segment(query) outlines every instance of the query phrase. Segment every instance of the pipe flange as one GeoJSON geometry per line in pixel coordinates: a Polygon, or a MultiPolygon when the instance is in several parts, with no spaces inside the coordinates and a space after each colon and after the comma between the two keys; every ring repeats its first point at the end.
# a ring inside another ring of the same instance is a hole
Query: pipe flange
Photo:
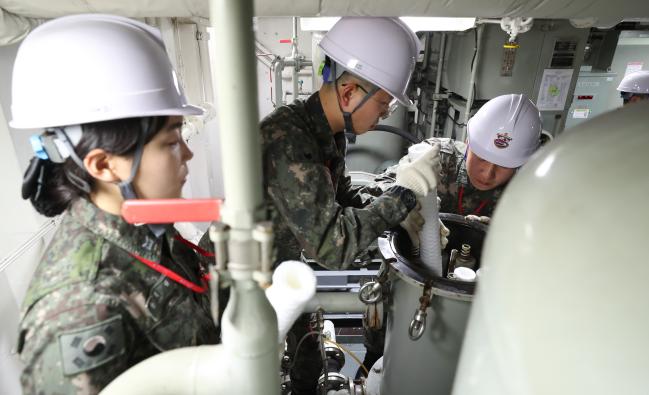
{"type": "Polygon", "coordinates": [[[328,359],[332,359],[334,361],[342,368],[345,363],[345,356],[342,350],[337,346],[327,342],[327,346],[325,346],[325,354],[328,359]]]}
{"type": "MultiPolygon", "coordinates": [[[[328,373],[327,378],[327,382],[326,389],[327,391],[332,390],[337,390],[335,391],[342,390],[348,388],[349,383],[348,378],[340,373],[332,372],[334,373],[328,373]]],[[[321,389],[324,385],[325,380],[325,376],[323,373],[318,380],[318,388],[321,389]]]]}

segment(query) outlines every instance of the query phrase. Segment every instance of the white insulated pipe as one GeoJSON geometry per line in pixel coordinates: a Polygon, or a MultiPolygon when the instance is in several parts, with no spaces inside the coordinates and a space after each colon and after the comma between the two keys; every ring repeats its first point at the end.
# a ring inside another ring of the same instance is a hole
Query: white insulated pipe
{"type": "MultiPolygon", "coordinates": [[[[211,23],[214,30],[215,53],[221,54],[215,67],[215,80],[223,169],[223,177],[226,200],[222,209],[222,220],[231,227],[231,239],[239,238],[238,229],[252,229],[254,224],[258,221],[263,202],[262,186],[261,147],[258,125],[259,115],[257,100],[257,87],[254,36],[252,28],[253,5],[251,0],[210,0],[211,23]]],[[[251,236],[245,235],[246,240],[251,236]]]]}
{"type": "Polygon", "coordinates": [[[224,349],[222,345],[205,346],[181,348],[156,355],[136,365],[125,372],[102,390],[101,395],[131,395],[144,394],[165,395],[190,394],[194,395],[203,394],[226,394],[231,393],[231,386],[227,371],[228,361],[224,354],[224,349]]]}
{"type": "MultiPolygon", "coordinates": [[[[440,243],[439,218],[439,213],[437,203],[437,192],[436,187],[430,190],[427,196],[419,198],[419,202],[421,206],[421,214],[425,221],[424,225],[420,233],[420,258],[425,267],[438,277],[442,276],[442,263],[440,243]]],[[[408,157],[411,163],[416,160],[431,149],[433,147],[426,143],[419,143],[409,147],[408,152],[408,157]]]]}
{"type": "Polygon", "coordinates": [[[359,299],[358,293],[346,291],[345,292],[331,291],[325,292],[318,292],[306,303],[304,311],[310,313],[317,312],[320,308],[326,313],[334,314],[349,313],[354,313],[356,314],[365,312],[367,306],[359,299]]]}
{"type": "Polygon", "coordinates": [[[276,314],[264,293],[255,280],[237,280],[231,291],[231,296],[227,306],[221,323],[222,329],[222,340],[226,358],[223,365],[212,367],[216,369],[225,369],[228,373],[227,379],[230,384],[227,394],[250,395],[266,394],[271,395],[280,395],[279,363],[277,345],[278,331],[276,314]]]}
{"type": "Polygon", "coordinates": [[[275,270],[272,277],[272,285],[266,291],[266,296],[273,307],[277,315],[278,327],[278,342],[282,345],[289,330],[295,321],[302,313],[307,303],[315,294],[317,280],[314,272],[307,264],[297,261],[284,261],[275,270]]]}
{"type": "Polygon", "coordinates": [[[223,345],[190,347],[173,350],[156,355],[136,365],[125,372],[107,386],[100,394],[105,395],[136,395],[140,394],[161,395],[227,395],[235,393],[239,395],[256,395],[260,394],[279,395],[280,389],[276,341],[269,341],[269,336],[276,335],[277,323],[273,310],[255,280],[239,281],[234,289],[221,321],[223,345]]]}
{"type": "Polygon", "coordinates": [[[220,54],[216,83],[225,194],[223,221],[231,227],[228,249],[228,270],[233,281],[229,301],[221,321],[223,345],[227,359],[226,365],[213,368],[227,370],[231,393],[246,395],[267,394],[272,395],[280,393],[279,372],[279,361],[277,357],[277,317],[264,292],[253,278],[253,272],[261,265],[260,246],[253,239],[253,229],[264,217],[264,205],[262,189],[261,142],[258,126],[259,114],[257,100],[257,86],[253,21],[253,0],[210,0],[210,21],[215,32],[216,53],[220,54]]]}

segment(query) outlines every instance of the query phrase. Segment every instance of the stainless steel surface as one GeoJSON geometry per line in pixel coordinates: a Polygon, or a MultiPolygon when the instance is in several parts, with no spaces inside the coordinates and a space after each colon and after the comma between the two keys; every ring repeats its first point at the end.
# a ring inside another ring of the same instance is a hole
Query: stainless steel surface
{"type": "MultiPolygon", "coordinates": [[[[391,279],[390,294],[386,299],[388,316],[385,345],[379,394],[438,395],[448,395],[451,391],[464,334],[476,284],[455,281],[440,277],[433,277],[421,267],[418,261],[401,253],[409,250],[409,238],[397,230],[379,239],[379,248],[390,268],[391,279]]],[[[441,219],[452,231],[447,249],[458,248],[467,243],[471,244],[474,253],[479,255],[487,225],[467,220],[462,216],[450,214],[440,214],[441,219]]]]}

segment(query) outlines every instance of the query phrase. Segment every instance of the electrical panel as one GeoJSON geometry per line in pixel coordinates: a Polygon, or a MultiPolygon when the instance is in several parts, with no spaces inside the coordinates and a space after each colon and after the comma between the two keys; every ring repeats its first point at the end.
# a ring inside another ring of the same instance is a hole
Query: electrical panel
{"type": "Polygon", "coordinates": [[[572,104],[569,110],[565,128],[568,129],[573,127],[604,112],[609,111],[608,102],[608,98],[611,92],[615,92],[616,86],[615,81],[617,73],[602,73],[582,71],[579,75],[574,93],[572,104]]]}
{"type": "Polygon", "coordinates": [[[471,68],[476,58],[477,33],[475,29],[459,33],[450,34],[446,49],[444,69],[441,86],[447,91],[465,99],[469,97],[470,90],[474,89],[474,101],[485,101],[500,95],[512,93],[522,93],[528,95],[532,101],[536,102],[543,82],[544,69],[569,69],[574,70],[568,85],[563,87],[566,99],[562,108],[550,111],[542,111],[543,127],[555,134],[562,130],[567,116],[590,29],[579,29],[574,27],[566,20],[534,20],[534,25],[529,32],[519,34],[516,41],[518,48],[504,48],[508,43],[508,35],[496,24],[486,24],[484,28],[480,52],[477,57],[478,61],[475,82],[470,84],[471,68]]]}

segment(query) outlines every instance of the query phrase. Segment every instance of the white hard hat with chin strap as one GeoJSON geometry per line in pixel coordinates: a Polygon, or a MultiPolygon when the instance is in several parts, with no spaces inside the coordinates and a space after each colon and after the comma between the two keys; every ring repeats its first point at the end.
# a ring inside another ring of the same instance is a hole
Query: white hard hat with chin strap
{"type": "MultiPolygon", "coordinates": [[[[31,138],[36,156],[42,160],[64,161],[69,157],[85,172],[85,167],[73,148],[81,141],[81,124],[129,118],[143,118],[138,137],[130,177],[118,185],[125,200],[137,198],[132,186],[132,182],[138,170],[146,137],[150,132],[152,117],[169,116],[202,115],[204,111],[199,107],[188,104],[168,56],[159,30],[138,21],[119,16],[98,14],[81,14],[54,19],[39,26],[26,37],[19,48],[14,65],[12,81],[12,119],[9,125],[17,129],[45,129],[45,134],[31,138]]],[[[87,194],[91,189],[85,181],[66,172],[71,182],[87,194]]]]}
{"type": "Polygon", "coordinates": [[[469,121],[467,127],[469,142],[469,149],[481,158],[499,166],[509,168],[517,168],[523,165],[538,148],[541,129],[541,121],[540,114],[537,108],[526,95],[518,94],[509,94],[496,97],[485,103],[469,121]]]}
{"type": "Polygon", "coordinates": [[[415,65],[419,51],[419,41],[413,31],[398,18],[378,17],[342,17],[323,38],[319,44],[324,53],[332,60],[332,78],[336,81],[336,68],[340,67],[349,72],[374,85],[359,104],[350,112],[341,110],[345,124],[345,132],[354,132],[351,115],[382,88],[403,105],[409,106],[411,102],[407,95],[407,90],[415,65]]]}

